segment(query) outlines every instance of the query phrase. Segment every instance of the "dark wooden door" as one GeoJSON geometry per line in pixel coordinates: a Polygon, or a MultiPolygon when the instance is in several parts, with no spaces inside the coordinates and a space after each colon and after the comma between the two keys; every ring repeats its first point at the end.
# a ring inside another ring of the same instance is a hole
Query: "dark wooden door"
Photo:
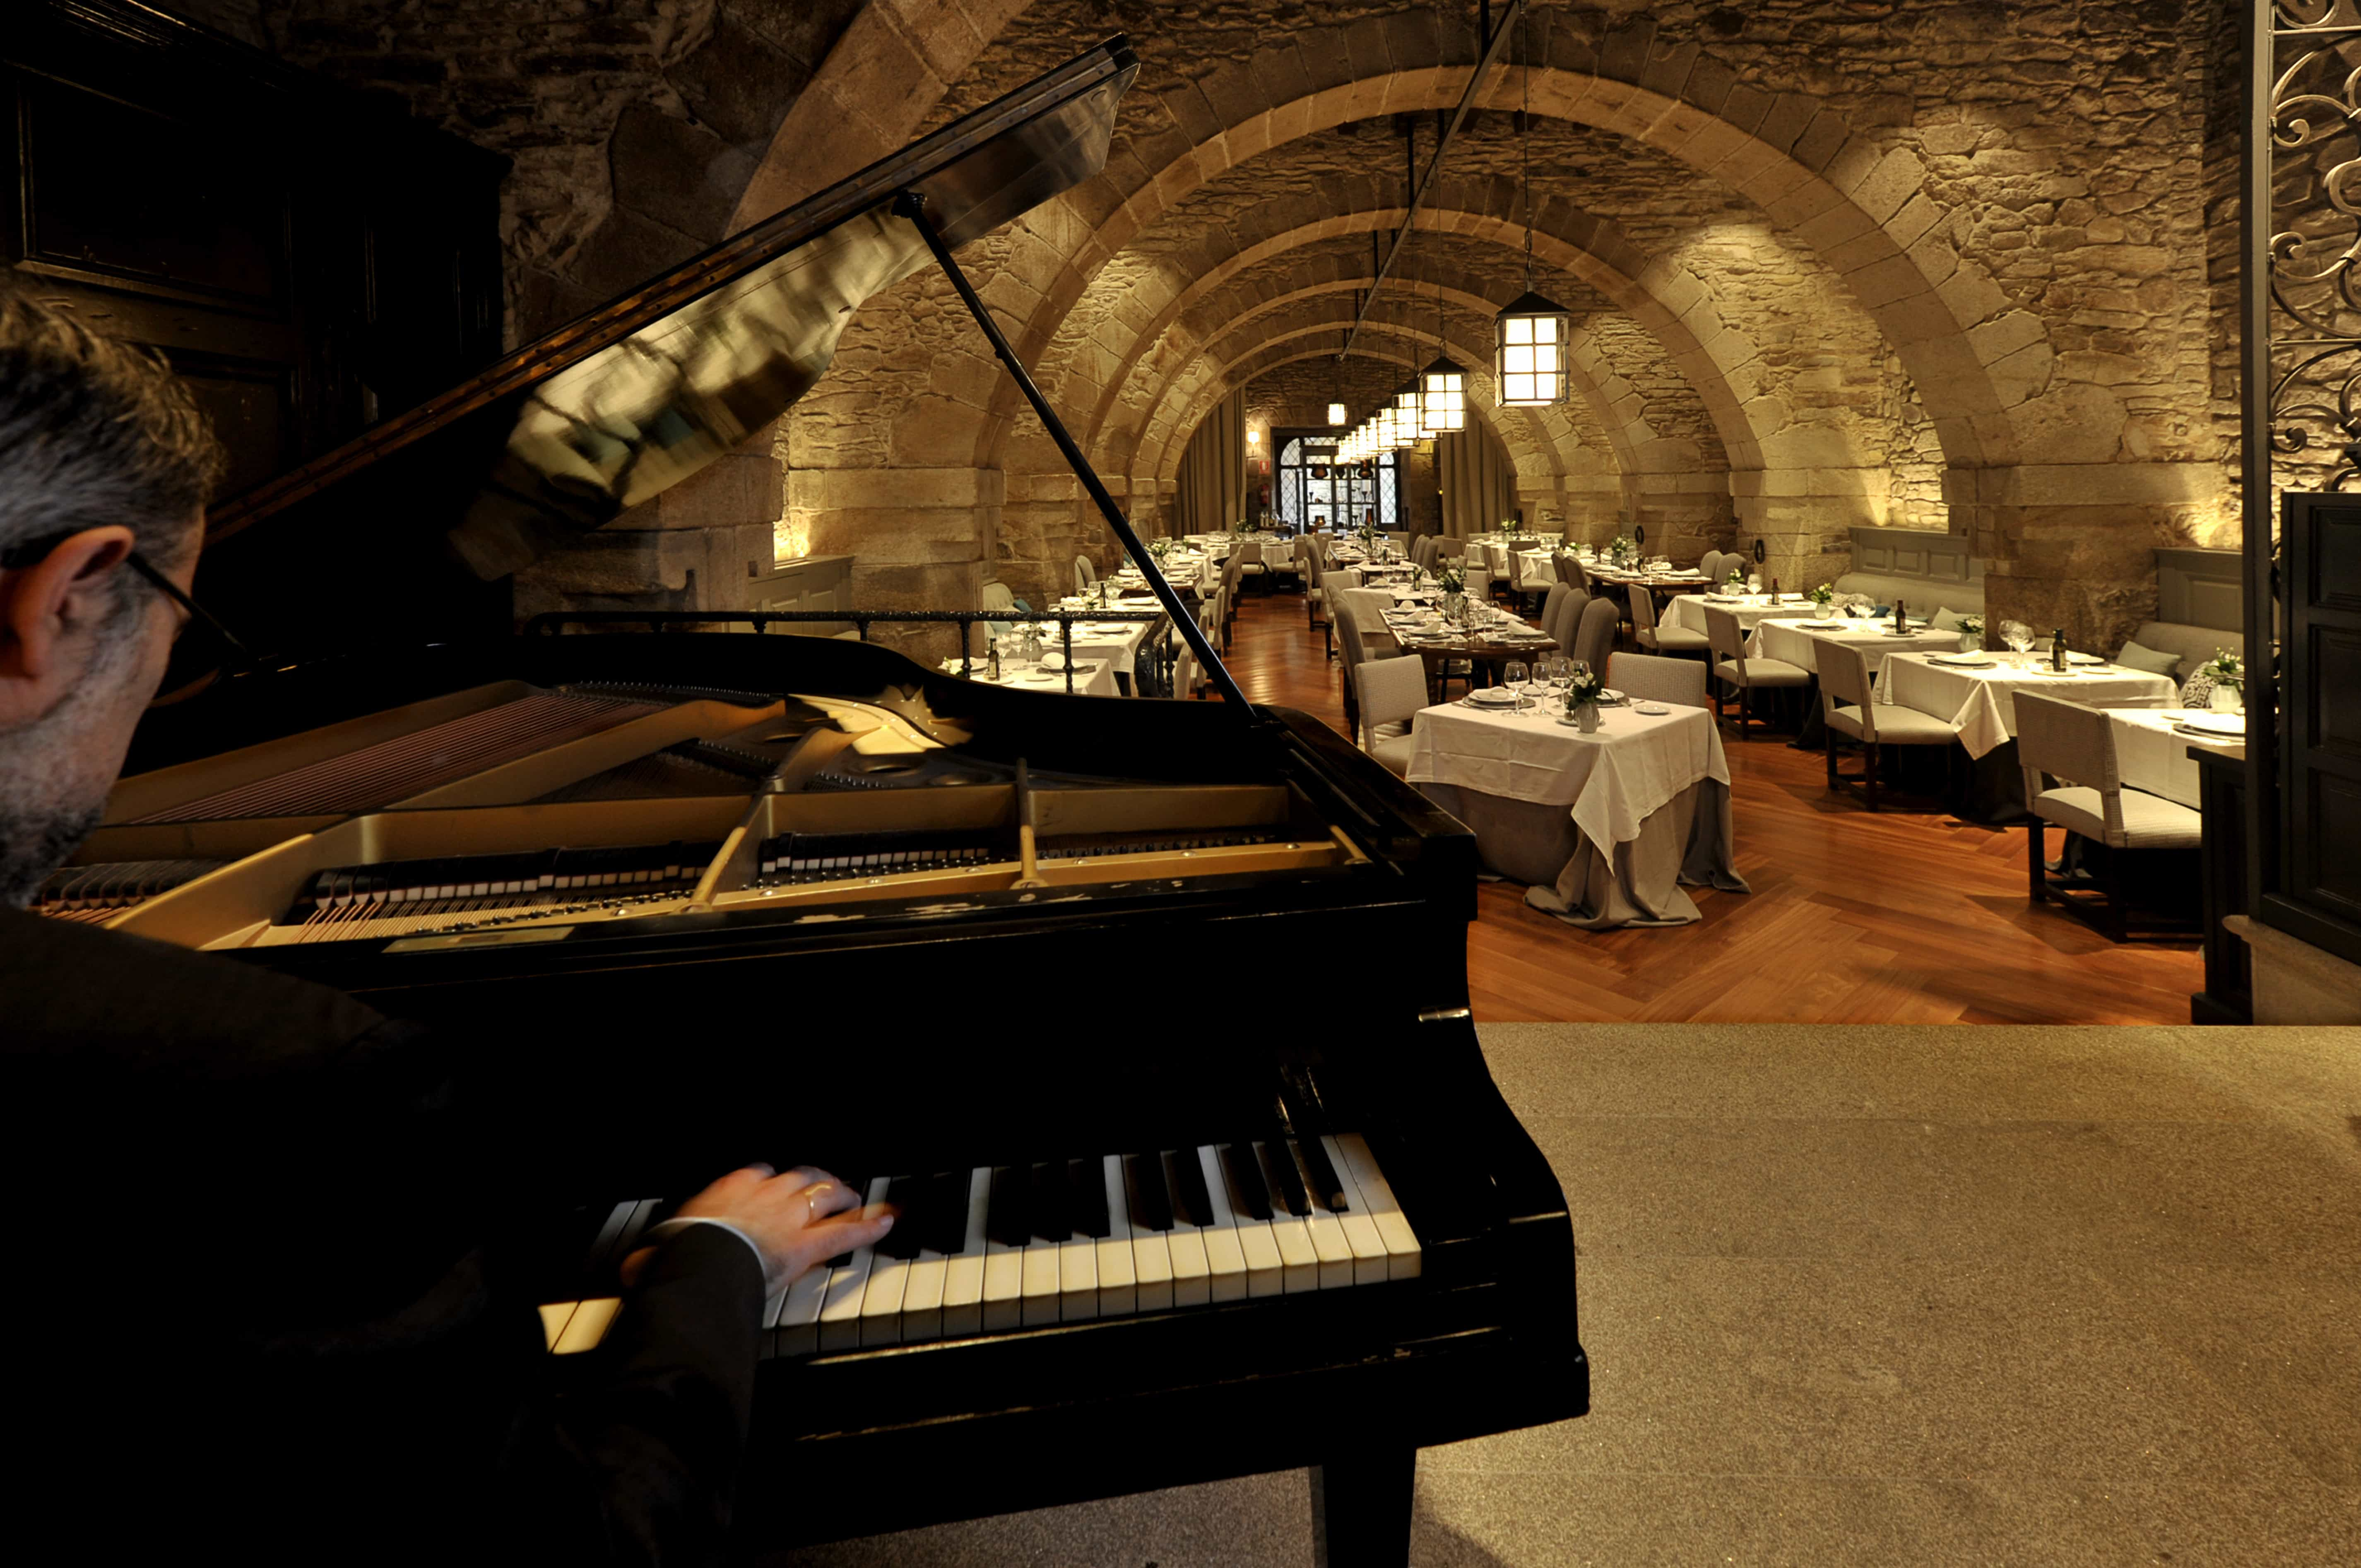
{"type": "Polygon", "coordinates": [[[2290,494],[2283,497],[2284,675],[2281,698],[2284,739],[2279,806],[2281,822],[2279,887],[2264,899],[2265,920],[2350,960],[2361,963],[2361,498],[2337,494],[2290,494]]]}
{"type": "Polygon", "coordinates": [[[230,457],[223,495],[234,495],[464,378],[500,351],[498,193],[506,161],[221,37],[115,0],[16,0],[0,38],[0,167],[9,177],[0,212],[0,244],[20,283],[108,334],[159,348],[205,403],[230,457]]]}

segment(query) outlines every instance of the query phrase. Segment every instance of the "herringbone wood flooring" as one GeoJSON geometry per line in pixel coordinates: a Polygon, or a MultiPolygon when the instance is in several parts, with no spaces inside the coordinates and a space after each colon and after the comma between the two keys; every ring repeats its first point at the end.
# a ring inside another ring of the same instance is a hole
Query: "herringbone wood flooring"
{"type": "MultiPolygon", "coordinates": [[[[2185,1023],[2202,972],[2195,943],[2113,945],[2055,908],[2033,909],[2026,896],[2023,829],[1992,830],[1945,814],[1934,801],[1886,795],[1872,817],[1854,797],[1827,793],[1822,757],[1769,739],[1742,743],[1726,735],[1733,784],[1739,867],[1752,894],[1691,890],[1705,918],[1692,927],[1588,934],[1525,907],[1518,884],[1485,883],[1466,956],[1478,1022],[1609,1020],[1830,1023],[2185,1023]]],[[[1249,598],[1238,615],[1229,664],[1250,700],[1299,707],[1344,729],[1341,667],[1327,660],[1299,595],[1249,598]]]]}

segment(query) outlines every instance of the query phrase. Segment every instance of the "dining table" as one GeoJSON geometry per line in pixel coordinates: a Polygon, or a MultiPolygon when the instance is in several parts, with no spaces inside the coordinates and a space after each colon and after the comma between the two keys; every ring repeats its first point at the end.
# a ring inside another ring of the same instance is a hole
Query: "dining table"
{"type": "MultiPolygon", "coordinates": [[[[962,677],[979,684],[990,684],[1010,689],[1065,695],[1069,692],[1067,674],[1062,668],[1053,669],[1041,663],[1025,663],[1004,656],[999,678],[990,676],[986,661],[979,658],[962,677]]],[[[1102,658],[1076,661],[1071,691],[1077,696],[1116,697],[1123,695],[1116,683],[1112,660],[1102,658]]],[[[962,674],[961,660],[953,656],[941,661],[942,670],[955,675],[962,674]]]]}
{"type": "MultiPolygon", "coordinates": [[[[1803,595],[1734,594],[1686,591],[1673,598],[1663,607],[1659,625],[1705,635],[1708,631],[1705,609],[1708,606],[1730,611],[1739,620],[1741,630],[1751,634],[1763,620],[1773,618],[1813,618],[1818,613],[1803,595]]],[[[1695,590],[1698,580],[1692,580],[1688,587],[1695,590]]]]}
{"type": "Polygon", "coordinates": [[[1719,730],[1708,709],[1673,704],[1619,704],[1601,707],[1596,729],[1584,730],[1554,695],[1513,705],[1488,706],[1479,693],[1423,709],[1413,717],[1407,782],[1472,829],[1487,872],[1525,884],[1528,905],[1583,929],[1686,925],[1702,918],[1686,887],[1708,885],[1735,894],[1752,891],[1736,872],[1730,776],[1719,730]]]}
{"type": "Polygon", "coordinates": [[[2177,685],[2169,676],[2124,667],[2094,655],[2074,654],[2064,673],[2052,670],[2047,655],[1998,652],[1896,652],[1886,657],[1877,688],[1877,700],[1909,707],[1952,723],[1968,755],[1977,759],[2012,740],[2015,732],[2014,697],[2017,691],[2031,690],[2090,707],[2162,708],[2177,696],[2177,685]]]}
{"type": "Polygon", "coordinates": [[[2193,808],[2201,808],[2201,764],[2191,753],[2192,748],[2238,760],[2245,758],[2244,717],[2236,714],[2186,708],[2139,709],[2114,708],[2108,714],[2114,734],[2119,783],[2193,808]],[[2222,733],[2217,727],[2237,726],[2236,733],[2222,733]]]}
{"type": "Polygon", "coordinates": [[[1839,616],[1813,619],[1766,618],[1756,624],[1746,645],[1749,657],[1781,660],[1817,674],[1817,649],[1828,644],[1850,649],[1861,653],[1872,675],[1878,673],[1888,654],[1898,652],[1956,652],[1961,648],[1964,633],[1916,624],[1897,633],[1889,616],[1867,618],[1839,616]]]}
{"type": "Polygon", "coordinates": [[[1466,663],[1470,687],[1493,685],[1510,661],[1530,662],[1559,652],[1557,642],[1511,617],[1499,616],[1460,625],[1447,623],[1419,599],[1405,599],[1385,616],[1385,630],[1402,654],[1418,654],[1424,662],[1429,694],[1439,700],[1453,663],[1466,663]]]}

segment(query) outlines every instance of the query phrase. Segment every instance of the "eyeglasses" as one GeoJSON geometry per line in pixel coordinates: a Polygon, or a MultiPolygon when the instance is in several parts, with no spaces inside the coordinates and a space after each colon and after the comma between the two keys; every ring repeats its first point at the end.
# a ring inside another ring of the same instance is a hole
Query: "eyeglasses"
{"type": "MultiPolygon", "coordinates": [[[[141,551],[134,549],[126,555],[124,563],[188,616],[181,629],[158,705],[183,696],[229,669],[247,670],[258,667],[260,662],[230,630],[167,576],[141,551]]],[[[20,570],[38,564],[71,534],[61,533],[18,543],[0,552],[0,569],[20,570]]]]}

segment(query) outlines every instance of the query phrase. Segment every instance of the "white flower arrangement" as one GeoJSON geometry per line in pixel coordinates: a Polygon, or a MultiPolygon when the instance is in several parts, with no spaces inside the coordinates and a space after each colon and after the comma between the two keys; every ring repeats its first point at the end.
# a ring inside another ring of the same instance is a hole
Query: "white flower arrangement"
{"type": "Polygon", "coordinates": [[[2239,654],[2217,647],[2213,656],[2202,667],[2216,685],[2233,685],[2242,684],[2244,675],[2244,661],[2239,654]]]}
{"type": "Polygon", "coordinates": [[[1960,618],[1959,630],[1967,635],[1980,637],[1983,635],[1985,629],[1985,623],[1982,617],[1975,615],[1967,615],[1960,618]]]}
{"type": "Polygon", "coordinates": [[[1831,585],[1824,582],[1809,591],[1808,598],[1824,613],[1834,601],[1835,592],[1831,585]]]}

